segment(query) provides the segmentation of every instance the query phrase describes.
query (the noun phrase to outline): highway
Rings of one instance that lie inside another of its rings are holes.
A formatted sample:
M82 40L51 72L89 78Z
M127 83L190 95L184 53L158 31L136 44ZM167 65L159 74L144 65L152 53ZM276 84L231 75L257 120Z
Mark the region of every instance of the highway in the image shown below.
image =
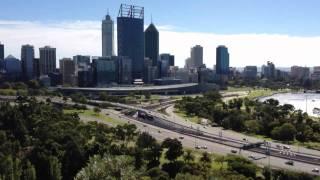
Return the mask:
M319 173L311 172L312 168L320 168L320 156L317 154L312 154L301 152L292 151L293 155L289 155L279 152L283 152L271 144L270 151L270 156L265 154L268 150L269 146L262 145L261 147L254 148L247 150L241 149L241 147L249 142L243 141L241 136L237 138L227 136L225 133L222 137L220 133L214 133L207 128L185 124L179 121L174 121L167 116L152 110L124 104L107 102L114 106L132 110L145 112L153 116L153 120L148 120L134 116L128 116L121 113L121 112L110 109L102 109L102 113L108 114L111 118L118 119L123 122L132 123L136 125L140 131L146 131L160 141L164 140L166 138L178 138L182 143L184 147L193 148L197 146L201 147L206 146L207 148L200 149L200 151L206 151L210 153L214 153L226 155L227 154L232 154L231 150L237 151L235 153L244 157L253 156L252 161L259 165L268 166L275 168L279 168L305 172L319 175ZM66 102L59 98L51 98L51 102L60 103L75 104L72 102ZM294 160L294 165L288 165L285 163L289 160ZM37 100L45 100L46 98L42 97L38 97ZM102 103L102 101L91 100L91 102ZM88 108L93 108L94 106L87 105ZM89 121L96 120L94 119L86 119ZM103 121L98 121L102 123L107 123ZM183 136L183 140L179 138Z
M226 154L230 153L231 149L236 149L239 154L245 157L249 154L254 156L258 160L253 160L258 164L269 165L273 167L277 167L281 168L307 172L312 174L311 170L316 167L320 167L320 156L317 154L312 154L300 152L292 151L281 150L277 148L275 144L271 144L271 146L265 146L263 143L261 147L259 147L246 150L241 149L241 147L249 142L243 140L239 138L233 138L226 136L221 137L217 132L217 134L211 133L200 128L196 128L195 126L188 126L174 122L170 121L167 116L152 110L124 104L116 103L110 103L111 105L123 108L128 109L145 112L153 116L154 119L151 121L140 118L134 117L130 117L126 116L125 118L129 119L133 122L138 122L148 124L159 129L160 128L170 132L171 133L166 133L170 138L169 134L173 133L173 134L182 136L187 137L182 140L188 145L185 146L193 148L197 145L197 142L201 142L208 147L207 151L219 153ZM286 162L290 160L295 162L294 166L287 165ZM96 103L102 103L100 101L91 100ZM216 151L216 147L218 149L222 147L221 151ZM158 134L154 132L150 134ZM157 135L156 138L161 139ZM149 128L148 131L152 132ZM266 154L268 152L270 156ZM315 174L319 173L312 173Z

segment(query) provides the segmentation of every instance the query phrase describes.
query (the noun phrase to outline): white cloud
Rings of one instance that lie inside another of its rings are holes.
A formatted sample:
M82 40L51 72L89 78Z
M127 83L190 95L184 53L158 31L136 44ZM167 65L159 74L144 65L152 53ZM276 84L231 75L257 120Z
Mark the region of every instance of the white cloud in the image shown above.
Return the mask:
M170 53L176 55L176 64L182 67L186 58L190 55L190 48L195 45L198 44L204 47L204 61L208 67L212 67L215 62L215 48L219 45L223 44L229 48L230 56L230 62L232 66L258 65L259 66L269 60L273 61L276 65L281 67L294 65L309 66L319 65L320 55L318 49L320 46L320 37L298 37L285 35L269 34L239 34L229 35L210 33L188 32L179 32L176 27L168 25L159 25L158 28L160 32L160 52L165 53ZM57 58L68 57L78 54L97 56L101 54L101 35L100 28L101 22L97 21L76 21L50 22L10 21L0 20L0 39L5 45L6 51L6 55L12 54L18 57L20 56L20 49L22 44L30 44L34 45L36 49L46 45L50 45L57 48ZM38 56L38 50L36 50L36 56ZM116 41L116 31L115 33L115 43Z

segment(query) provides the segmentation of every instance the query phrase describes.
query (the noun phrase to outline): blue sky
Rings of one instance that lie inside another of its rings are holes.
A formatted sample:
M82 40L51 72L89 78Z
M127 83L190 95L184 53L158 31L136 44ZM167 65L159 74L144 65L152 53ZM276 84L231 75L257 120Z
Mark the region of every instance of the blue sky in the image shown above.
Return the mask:
M0 0L0 42L5 43L5 54L20 57L20 49L22 44L32 44L37 49L46 45L50 45L57 48L57 61L61 58L81 54L95 56L101 55L101 21L109 10L110 14L115 21L121 3L140 5L145 8L145 25L150 23L152 14L153 20L160 32L160 53L170 53L176 56L176 65L183 67L186 59L190 56L190 48L198 44L204 47L204 63L211 68L215 63L215 48L219 45L226 45L229 49L231 66L242 67L246 65L256 65L260 66L268 61L273 61L278 67L289 67L293 65L308 66L320 66L320 10L320 0L194 0ZM117 37L115 28L115 44ZM35 55L38 56L38 50Z
M320 34L320 25L319 21L320 13L320 0L215 0L137 0L37 0L1 0L0 5L0 18L3 20L17 20L38 21L45 22L50 21L73 20L100 20L109 9L111 16L116 17L120 3L136 4L145 7L145 15L146 23L150 22L151 13L156 24L176 26L178 31L208 32L228 34L243 33L253 33L284 34L302 36L312 36Z

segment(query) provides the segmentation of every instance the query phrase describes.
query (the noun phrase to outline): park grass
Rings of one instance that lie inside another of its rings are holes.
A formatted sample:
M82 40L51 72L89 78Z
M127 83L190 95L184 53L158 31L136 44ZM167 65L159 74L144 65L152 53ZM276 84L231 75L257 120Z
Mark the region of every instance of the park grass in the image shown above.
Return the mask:
M130 95L123 98L126 100L126 101L131 103L132 104L150 103L158 103L160 101L161 97L158 95L150 95L150 98L148 99L144 97L146 96L142 95L138 95L130 96Z
M200 117L196 116L188 115L183 111L176 109L174 111L175 114L187 120L188 121L199 124L201 119Z
M248 91L248 95L246 97L250 99L254 99L259 97L270 96L276 93L282 93L291 91L288 89L273 90L266 88L261 88L243 87L228 87L228 89L220 92L233 92Z
M125 124L125 122L118 120L112 118L108 116L101 113L97 113L92 110L77 110L74 109L70 110L64 110L64 113L69 114L74 113L78 113L81 118L81 116L95 118L100 119L104 121L113 125L121 125Z
M0 95L6 95L15 96L17 94L17 90L11 89L0 89Z

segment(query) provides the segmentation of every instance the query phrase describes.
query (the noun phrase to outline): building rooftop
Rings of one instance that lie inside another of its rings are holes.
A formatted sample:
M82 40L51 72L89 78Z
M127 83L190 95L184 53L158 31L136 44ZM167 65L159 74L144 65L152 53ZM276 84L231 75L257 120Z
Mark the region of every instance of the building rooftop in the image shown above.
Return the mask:
M118 15L118 17L124 17L131 18L144 19L144 7L133 5L121 4Z

